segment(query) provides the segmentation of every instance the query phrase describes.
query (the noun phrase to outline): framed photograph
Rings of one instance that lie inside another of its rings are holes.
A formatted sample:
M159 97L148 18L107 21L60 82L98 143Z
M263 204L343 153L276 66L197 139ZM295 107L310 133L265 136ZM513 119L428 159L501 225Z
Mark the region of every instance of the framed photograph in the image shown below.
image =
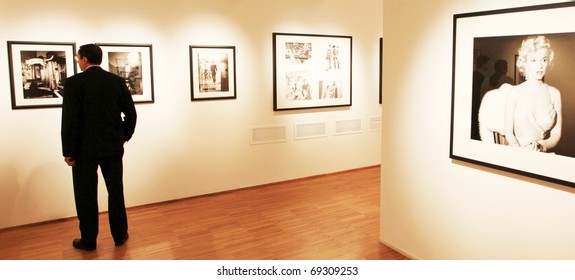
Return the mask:
M12 109L19 109L49 107L60 107L62 104L62 92L66 79L76 73L75 60L75 43L40 42L8 41L9 68L11 87L12 105Z
M191 101L222 99L236 99L235 58L235 46L190 46L191 88L192 86Z
M575 62L575 22L571 19L575 12L575 2L562 3L514 8L454 15L452 91L452 105L450 158L473 163L546 181L575 187L575 136L575 71L571 70Z
M103 50L103 57L101 65L102 68L125 79L126 84L131 92L134 103L154 103L153 68L152 45L148 44L122 44L96 43Z
M273 89L274 111L328 107L351 106L352 102L352 36L317 35L282 33L273 33Z

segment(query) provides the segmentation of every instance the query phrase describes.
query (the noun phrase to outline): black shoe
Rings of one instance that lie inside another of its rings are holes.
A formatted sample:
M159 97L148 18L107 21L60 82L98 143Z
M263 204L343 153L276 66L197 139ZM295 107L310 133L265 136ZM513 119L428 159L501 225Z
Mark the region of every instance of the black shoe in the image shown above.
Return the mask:
M122 240L116 241L115 240L115 245L116 247L124 245L128 239L129 238L129 234L127 232L125 236Z
M74 239L72 244L74 248L86 251L92 251L96 249L96 244L91 245L86 244L82 239Z

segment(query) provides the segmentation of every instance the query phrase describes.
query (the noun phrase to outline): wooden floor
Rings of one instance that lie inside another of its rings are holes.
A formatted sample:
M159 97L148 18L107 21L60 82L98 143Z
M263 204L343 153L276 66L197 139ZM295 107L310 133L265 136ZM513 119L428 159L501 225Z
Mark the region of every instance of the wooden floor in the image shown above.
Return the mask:
M380 168L376 166L338 173L319 176L216 194L151 205L136 207L128 209L130 239L125 246L116 248L110 235L105 212L100 217L100 233L97 250L90 252L76 250L71 245L73 239L79 236L76 218L0 230L0 259L52 259L56 260L83 259L107 259L160 260L170 259L237 260L253 259L262 260L373 260L408 259L399 253L378 242L379 228L379 180Z

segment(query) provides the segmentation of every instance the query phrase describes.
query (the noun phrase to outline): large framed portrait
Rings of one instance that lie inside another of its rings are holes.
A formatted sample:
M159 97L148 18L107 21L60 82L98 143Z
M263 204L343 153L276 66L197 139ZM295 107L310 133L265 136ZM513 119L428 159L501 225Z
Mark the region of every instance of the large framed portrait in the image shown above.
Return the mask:
M454 15L451 136L450 155L452 159L474 163L542 180L575 187L575 110L575 71L571 70L575 62L575 22L573 18L575 11L575 2L569 2Z
M75 43L49 42L40 42L8 41L9 68L11 87L12 105L12 109L19 109L49 107L61 107L63 98L63 89L66 79L76 73L75 60Z
M102 43L96 43L103 50L103 56L101 66L104 69L125 79L127 85L132 95L134 103L154 103L153 64L152 45L148 44L124 44Z
M235 46L189 46L190 56L191 80L192 91L191 92L191 101L222 99L236 99L235 58Z
M273 33L273 89L274 111L328 107L351 106L352 102L352 36L346 36L283 33L282 33Z

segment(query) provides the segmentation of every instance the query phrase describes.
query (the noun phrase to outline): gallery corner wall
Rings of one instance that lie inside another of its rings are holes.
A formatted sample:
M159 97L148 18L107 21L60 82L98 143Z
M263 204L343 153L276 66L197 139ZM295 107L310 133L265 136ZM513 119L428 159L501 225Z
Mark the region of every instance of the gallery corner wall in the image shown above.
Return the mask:
M125 189L127 206L135 206L212 193L376 165L380 164L381 108L379 101L379 39L382 34L382 2L375 0L306 0L284 1L248 0L241 1L221 0L116 1L106 0L95 3L62 0L47 2L32 0L23 5L17 1L3 1L0 13L0 51L0 229L10 227L75 216L70 169L63 162L60 143L60 108L12 109L6 41L75 42L77 46L88 43L152 44L153 51L154 103L137 105L138 123L133 139L125 146ZM272 60L272 32L352 36L352 106L346 107L280 111L273 111ZM236 99L222 100L191 101L189 45L236 46ZM254 128L284 127L285 136L281 142L252 143ZM326 131L321 137L294 138L298 124L321 123ZM350 120L356 125L353 133L337 133L336 124ZM100 192L101 210L106 210L106 192L101 179Z
M415 259L575 259L575 226L572 221L575 216L575 190L572 188L455 160L449 158L450 139L453 25L454 14L554 3L550 1L517 1L475 0L471 1L441 0L432 1L423 5L418 0L384 0L384 78L382 114L382 131L381 228L380 238L382 242ZM538 24L526 22L522 24Z

